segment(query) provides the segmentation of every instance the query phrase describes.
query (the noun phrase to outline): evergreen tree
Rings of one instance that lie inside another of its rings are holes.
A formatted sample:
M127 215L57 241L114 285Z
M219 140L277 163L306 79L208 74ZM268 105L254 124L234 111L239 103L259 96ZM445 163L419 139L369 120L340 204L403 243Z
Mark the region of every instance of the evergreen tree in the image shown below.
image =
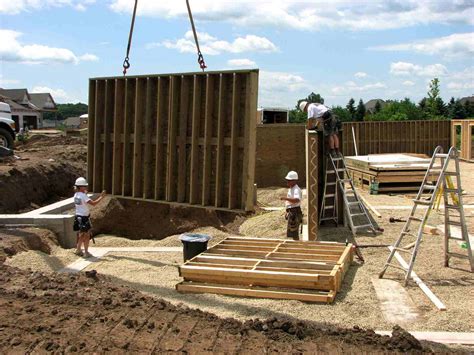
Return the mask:
M352 98L351 98L346 106L346 108L349 114L352 121L354 120L355 116L356 109L354 105L355 104L355 100Z
M363 99L360 99L358 105L356 109L355 115L355 119L358 121L363 121L366 111L365 106L362 100Z
M374 113L377 113L381 111L382 107L380 101L376 101L376 103L374 107Z

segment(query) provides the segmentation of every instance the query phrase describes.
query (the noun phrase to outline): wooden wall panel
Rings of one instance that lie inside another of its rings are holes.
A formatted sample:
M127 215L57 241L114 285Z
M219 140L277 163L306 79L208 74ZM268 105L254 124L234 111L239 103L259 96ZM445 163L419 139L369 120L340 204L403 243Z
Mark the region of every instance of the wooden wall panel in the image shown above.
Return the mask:
M95 78L89 80L89 107L88 176L93 192L99 192L104 189L113 194L132 198L230 210L253 210L253 197L256 145L256 123L254 117L257 108L258 70L156 75L129 77Z
M450 145L450 121L394 121L386 122L379 121L375 122L351 122L343 123L343 153L348 156L355 155L355 152L352 133L352 127L354 127L359 155L391 153L414 153L431 155L437 145L441 145L444 149L448 149Z

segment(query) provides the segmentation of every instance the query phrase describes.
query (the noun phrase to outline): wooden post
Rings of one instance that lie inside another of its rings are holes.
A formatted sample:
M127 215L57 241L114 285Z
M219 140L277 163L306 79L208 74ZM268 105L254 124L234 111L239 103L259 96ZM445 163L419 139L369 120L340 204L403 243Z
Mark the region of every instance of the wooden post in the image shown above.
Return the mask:
M318 176L319 172L318 155L318 132L306 130L306 177L307 197L308 201L307 206L308 236L308 240L312 241L317 240L318 232L318 182L319 178Z

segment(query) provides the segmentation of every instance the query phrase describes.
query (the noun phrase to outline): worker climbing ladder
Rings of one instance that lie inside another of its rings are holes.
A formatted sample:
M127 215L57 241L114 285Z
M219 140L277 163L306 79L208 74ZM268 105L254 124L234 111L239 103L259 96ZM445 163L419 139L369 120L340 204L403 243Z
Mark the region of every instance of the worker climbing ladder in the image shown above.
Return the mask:
M414 205L411 212L399 237L391 249L391 252L378 278L382 278L388 267L392 267L400 269L406 273L404 284L406 286L410 277L422 238L424 227L429 217L430 213L439 202L442 195L444 203L445 229L444 244L444 263L446 267L449 266L449 261L451 257L465 258L469 260L471 269L474 273L474 261L470 244L464 212L463 207L461 181L458 152L456 148L452 147L447 154L442 154L442 147L438 146L435 150L419 191L414 201ZM410 254L410 261L407 268L397 265L391 263L394 256L397 251ZM450 240L454 240L466 243L467 249L467 255L451 252L449 248L450 244ZM405 237L409 237L416 238L412 251L407 247L400 246ZM451 231L452 226L460 227L462 236L461 238L453 238ZM417 209L421 206L427 207L421 218L416 215ZM430 195L427 200L423 200L422 196L425 191L428 191ZM449 171L449 163L454 161L455 171ZM436 174L438 176L434 185L428 183ZM410 232L416 224L418 224L416 235ZM451 177L455 177L456 183L455 185ZM452 212L458 215L451 215Z
M328 155L327 159L323 199L320 213L319 224L324 221L334 221L337 226L338 220L338 193L342 193L344 208L350 230L355 238L358 231L366 229L370 230L375 234L376 230L363 203L356 192L353 182L347 170L344 158L341 153L336 157ZM360 260L364 260L360 251L354 237L353 243L356 248L356 253ZM358 225L357 221L362 221ZM333 175L335 178L330 179Z

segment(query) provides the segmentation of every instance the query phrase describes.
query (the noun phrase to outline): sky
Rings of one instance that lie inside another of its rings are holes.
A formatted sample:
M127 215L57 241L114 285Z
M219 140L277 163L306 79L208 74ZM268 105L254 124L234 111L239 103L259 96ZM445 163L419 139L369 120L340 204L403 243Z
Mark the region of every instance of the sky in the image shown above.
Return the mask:
M441 96L447 101L451 97L459 98L474 94L474 0L429 1L417 0L314 1L266 0L190 0L204 58L210 71L259 68L259 105L293 108L298 100L313 92L322 94L327 105L346 105L351 97L357 100L409 98L417 102L426 95L430 80L437 76L441 84ZM122 65L125 54L134 0L0 0L0 88L26 88L31 92L51 92L56 102L87 102L89 77L122 76ZM200 71L186 7L185 0L138 0L138 11L130 57L129 75Z

